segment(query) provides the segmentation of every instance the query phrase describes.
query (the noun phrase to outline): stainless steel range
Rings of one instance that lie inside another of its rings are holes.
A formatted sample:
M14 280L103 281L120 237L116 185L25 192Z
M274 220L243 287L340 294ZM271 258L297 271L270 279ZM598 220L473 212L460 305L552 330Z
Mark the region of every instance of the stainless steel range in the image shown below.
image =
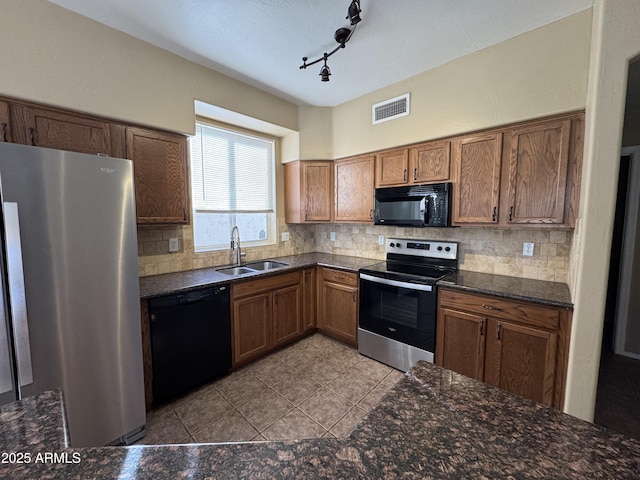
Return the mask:
M434 361L436 329L437 290L436 281L457 270L458 262L458 243L410 239L388 238L386 244L386 261L360 270L360 293L358 342L359 352L405 372L418 360Z

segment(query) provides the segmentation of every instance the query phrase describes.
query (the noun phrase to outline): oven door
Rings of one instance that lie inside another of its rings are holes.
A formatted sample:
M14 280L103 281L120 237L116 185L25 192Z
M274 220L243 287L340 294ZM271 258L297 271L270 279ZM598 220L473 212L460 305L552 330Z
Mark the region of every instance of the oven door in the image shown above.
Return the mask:
M360 272L359 328L363 329L400 342L417 347L431 353L435 352L436 294L435 286L386 278Z

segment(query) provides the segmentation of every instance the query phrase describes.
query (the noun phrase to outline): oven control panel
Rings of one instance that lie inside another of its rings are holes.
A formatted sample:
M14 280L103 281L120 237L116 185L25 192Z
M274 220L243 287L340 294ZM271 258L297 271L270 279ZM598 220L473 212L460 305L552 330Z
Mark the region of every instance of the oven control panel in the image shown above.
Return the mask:
M402 254L432 258L448 259L453 260L457 260L457 242L448 242L424 240L412 239L388 238L386 244L386 253Z

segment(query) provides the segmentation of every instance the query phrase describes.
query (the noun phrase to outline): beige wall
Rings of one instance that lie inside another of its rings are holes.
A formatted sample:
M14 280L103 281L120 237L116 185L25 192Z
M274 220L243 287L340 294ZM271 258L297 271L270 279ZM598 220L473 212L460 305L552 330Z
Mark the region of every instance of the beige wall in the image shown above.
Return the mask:
M196 99L294 130L298 130L298 113L296 105L237 81L55 5L45 0L3 0L0 27L5 42L0 51L0 94L105 116L124 121L192 134L194 130L194 99Z
M584 109L586 95L589 60L591 25L591 11L587 10L546 26L480 51L336 107L333 112L333 153L335 158L491 127L551 114ZM408 92L411 92L411 112L409 116L371 126L371 105Z
M593 12L593 41L587 101L586 127L580 214L574 235L571 258L575 281L574 299L575 307L571 341L565 410L574 415L589 420L593 418L597 386L609 257L614 215L625 100L628 62L640 52L640 3L636 0L596 0Z

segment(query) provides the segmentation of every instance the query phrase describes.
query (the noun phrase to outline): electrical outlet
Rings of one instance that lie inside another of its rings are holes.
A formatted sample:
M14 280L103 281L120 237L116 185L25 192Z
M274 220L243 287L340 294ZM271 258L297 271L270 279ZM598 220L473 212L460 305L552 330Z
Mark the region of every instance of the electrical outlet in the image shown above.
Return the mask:
M289 241L289 232L282 232L281 237L282 241L284 242Z
M525 242L523 245L523 253L522 251L523 256L533 256L534 252L534 243Z
M378 244L380 245L384 245L384 235L379 235L378 238Z
M336 240L336 236L335 232L330 232L330 241L334 241Z
M174 237L175 238L169 238L169 252L178 252L179 250L179 239Z

